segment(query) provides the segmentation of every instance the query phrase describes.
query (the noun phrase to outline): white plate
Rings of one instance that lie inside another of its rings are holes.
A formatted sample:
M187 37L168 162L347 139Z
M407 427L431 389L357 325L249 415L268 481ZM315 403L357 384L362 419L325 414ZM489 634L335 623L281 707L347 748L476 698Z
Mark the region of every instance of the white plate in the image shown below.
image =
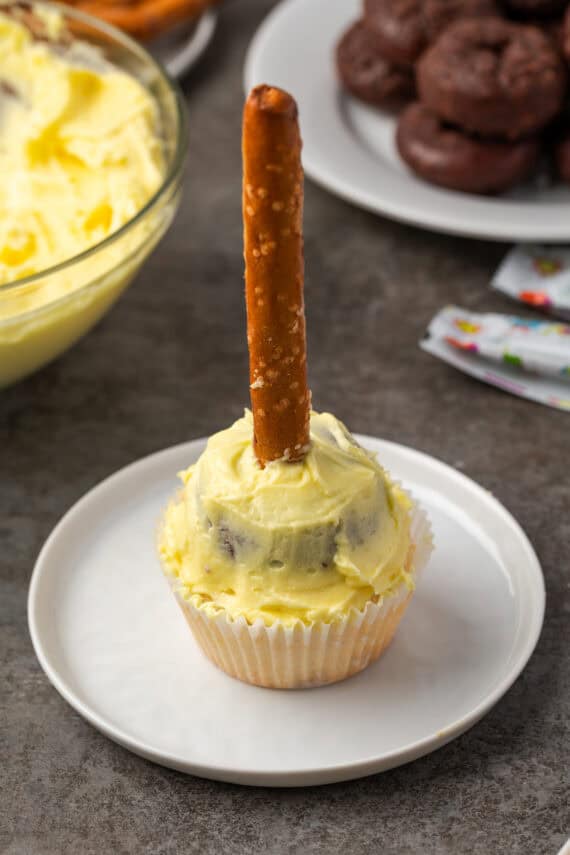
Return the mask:
M152 41L148 46L150 51L164 66L172 78L181 78L196 64L207 48L214 34L217 25L218 13L212 10L208 10L200 16L198 20L183 23Z
M337 80L334 59L335 45L344 29L360 15L361 0L285 0L274 9L262 24L251 44L245 66L246 89L263 82L285 88L294 95L300 106L301 131L304 142L303 161L307 175L337 195L366 209L406 222L445 232L495 240L557 242L570 240L570 189L561 185L553 187L523 186L507 196L488 198L442 190L416 179L400 160L394 145L395 120L389 115L360 103L342 92Z
M146 758L187 773L244 784L287 786L330 783L388 769L426 754L468 729L496 703L522 670L537 642L545 609L543 579L536 555L518 524L488 492L441 462L404 447L370 438L360 438L417 495L431 516L437 547L391 648L382 659L358 676L330 687L300 691L273 691L240 684L216 669L198 650L154 557L157 518L177 487L175 473L195 460L205 445L202 439L172 448L128 466L93 489L68 512L45 543L33 573L28 608L30 632L38 659L52 684L77 711L107 736Z

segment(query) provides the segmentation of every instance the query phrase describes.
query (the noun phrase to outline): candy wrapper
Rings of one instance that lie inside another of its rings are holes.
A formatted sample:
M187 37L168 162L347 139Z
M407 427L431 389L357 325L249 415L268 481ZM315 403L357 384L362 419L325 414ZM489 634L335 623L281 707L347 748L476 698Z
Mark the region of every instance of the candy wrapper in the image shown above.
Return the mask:
M515 247L508 253L492 280L492 287L512 298L555 315L566 320L570 320L570 248L541 247L527 245Z
M570 411L570 325L525 319L497 314L475 314L450 305L437 314L430 324L427 336L420 344L423 349L477 378L511 393L563 410Z

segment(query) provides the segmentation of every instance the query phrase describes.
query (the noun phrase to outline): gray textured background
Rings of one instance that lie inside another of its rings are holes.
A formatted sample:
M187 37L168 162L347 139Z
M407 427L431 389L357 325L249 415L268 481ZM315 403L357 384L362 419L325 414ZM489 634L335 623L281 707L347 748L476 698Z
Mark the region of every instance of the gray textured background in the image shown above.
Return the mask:
M182 209L174 226L126 296L98 328L61 360L0 396L1 517L0 706L2 733L0 850L4 853L224 853L275 852L420 853L554 855L568 833L568 716L570 693L568 670L570 495L568 475L570 416L510 397L469 379L418 350L417 343L434 311L450 300L475 310L510 310L512 306L487 290L489 276L506 248L432 235L362 213L308 184L306 190L306 289L312 389L317 408L333 410L354 429L409 444L458 466L498 496L523 524L543 561L548 593L546 621L540 644L526 671L496 708L471 731L435 754L392 772L351 783L296 791L251 789L190 778L147 763L107 740L82 720L49 685L34 656L26 627L26 592L35 557L55 522L86 490L118 468L150 452L216 430L240 414L247 399L240 214L240 153L241 69L247 44L270 1L243 0L228 5L206 60L186 84L191 124L191 147Z

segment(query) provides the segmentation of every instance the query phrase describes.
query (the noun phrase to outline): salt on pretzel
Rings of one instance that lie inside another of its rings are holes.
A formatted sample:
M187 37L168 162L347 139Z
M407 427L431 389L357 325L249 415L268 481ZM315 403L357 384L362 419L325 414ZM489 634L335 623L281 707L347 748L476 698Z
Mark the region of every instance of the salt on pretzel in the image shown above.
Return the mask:
M254 426L254 449L260 465L279 459L295 462L304 458L309 446L310 394L307 384L306 341L303 291L304 271L302 224L303 202L303 177L297 105L289 93L263 84L252 90L245 104L243 123L243 209L247 323L250 369L250 389Z

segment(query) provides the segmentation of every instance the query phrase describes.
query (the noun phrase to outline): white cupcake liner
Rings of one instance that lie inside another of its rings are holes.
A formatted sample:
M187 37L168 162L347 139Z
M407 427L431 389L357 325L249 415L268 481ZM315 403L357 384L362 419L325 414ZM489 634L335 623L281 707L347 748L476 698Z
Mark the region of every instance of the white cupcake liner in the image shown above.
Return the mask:
M307 626L299 622L292 626L286 626L278 621L267 627L260 618L251 625L242 617L233 620L224 610L213 615L183 596L178 580L167 574L178 603L196 640L207 657L218 667L234 678L262 687L286 689L315 687L343 680L361 671L377 659L390 643L413 594L405 583L395 593L376 602L371 600L362 611L354 609L342 618L329 623L321 621ZM411 521L411 544L406 564L414 583L428 562L433 547L431 528L425 512L414 503Z

